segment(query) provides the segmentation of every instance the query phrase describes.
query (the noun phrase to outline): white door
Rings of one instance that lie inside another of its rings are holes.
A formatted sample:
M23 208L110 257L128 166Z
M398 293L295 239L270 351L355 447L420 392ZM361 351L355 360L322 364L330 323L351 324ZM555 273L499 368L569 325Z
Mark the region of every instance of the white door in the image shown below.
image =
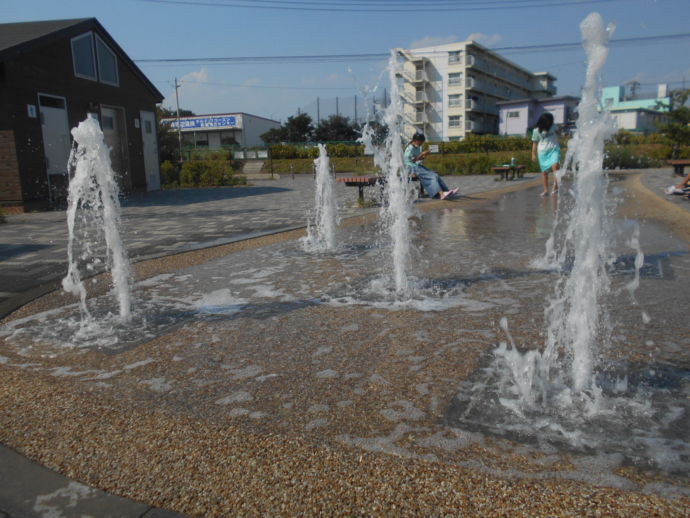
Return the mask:
M70 137L65 98L39 94L39 109L42 132L44 153L48 175L67 175L70 150Z
M110 149L111 166L117 177L120 187L127 190L131 187L126 168L127 163L124 145L126 141L124 130L124 117L121 109L110 107L101 106L101 125L105 143Z
M144 161L145 171L148 191L156 190L160 190L160 178L159 161L156 131L156 126L155 113L148 111L141 111L140 114Z

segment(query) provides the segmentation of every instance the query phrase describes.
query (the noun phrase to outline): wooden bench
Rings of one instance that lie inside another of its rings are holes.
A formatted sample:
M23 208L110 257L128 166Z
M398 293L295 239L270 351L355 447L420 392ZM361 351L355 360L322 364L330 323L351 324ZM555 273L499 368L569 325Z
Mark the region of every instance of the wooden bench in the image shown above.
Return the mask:
M358 187L358 201L360 205L364 205L364 187L373 186L379 184L383 186L386 178L382 176L357 176L355 177L350 177L338 178L337 181L343 183L347 186L354 186Z
M685 166L690 166L690 159L674 159L670 160L667 160L667 164L672 166L674 169L674 174L682 176L685 176L684 169Z
M355 177L348 177L338 178L337 181L343 183L347 186L354 186L358 187L358 201L359 205L364 205L364 187L380 185L382 191L387 179L383 176L357 176ZM419 189L419 197L421 197L425 194L423 188L420 182ZM415 176L410 176L410 180L417 182L420 180Z
M525 166L523 165L506 165L504 166L496 166L492 167L493 172L500 175L500 178L495 179L496 181L509 180L513 180L516 178L522 178L524 174ZM510 178L507 177L510 175Z

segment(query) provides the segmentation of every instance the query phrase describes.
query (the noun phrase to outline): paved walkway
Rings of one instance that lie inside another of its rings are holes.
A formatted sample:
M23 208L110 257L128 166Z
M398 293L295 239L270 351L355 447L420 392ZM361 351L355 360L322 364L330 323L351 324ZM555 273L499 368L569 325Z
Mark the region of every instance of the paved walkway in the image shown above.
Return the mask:
M125 242L129 256L135 261L211 246L294 228L306 226L306 213L313 207L313 177L301 175L294 178L286 177L272 181L256 181L252 187L166 191L129 199L124 203L122 216ZM88 515L102 517L172 517L181 515L117 497L72 481L34 463L0 444L0 518L61 516L66 518ZM0 317L27 300L56 286L66 271L66 254L67 232L64 211L9 216L7 224L0 226ZM535 179L536 175L527 175L525 179L512 182L496 182L493 176L446 177L449 186L460 188L462 195L472 195ZM663 188L678 182L669 169L645 170L643 184L671 202L690 210L690 200L664 194ZM335 184L341 216L345 217L378 210L377 208L361 209L355 207L357 189Z
M308 212L314 207L314 180L312 175L295 175L273 180L256 180L251 187L190 189L157 192L124 200L122 208L122 235L128 255L133 262L221 244L305 226ZM8 215L8 224L0 225L0 318L18 306L56 287L67 270L67 227L65 211ZM487 191L528 180L535 175L527 175L524 179L511 182L497 182L493 176L445 177L450 187L460 187L462 194L468 195ZM346 217L379 210L377 208L361 209L356 206L357 189L337 182L335 190L341 216ZM366 197L374 197L378 191L373 187L367 189Z

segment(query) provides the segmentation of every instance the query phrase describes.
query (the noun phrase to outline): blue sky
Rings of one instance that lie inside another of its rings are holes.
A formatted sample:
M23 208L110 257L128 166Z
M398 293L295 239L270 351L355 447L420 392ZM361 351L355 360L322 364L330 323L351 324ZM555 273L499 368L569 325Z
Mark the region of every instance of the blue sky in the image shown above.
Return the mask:
M2 23L39 20L96 17L134 61L149 59L387 53L392 48L474 39L492 49L580 42L579 24L590 12L599 12L607 23L617 24L613 40L690 33L690 0L453 0L321 0L256 0L0 0ZM175 107L174 78L180 80L180 106L201 114L240 111L282 120L320 99L321 114L334 109L336 96L340 107L351 106L355 94L367 98L382 94L385 60L363 61L354 59L319 63L203 64L139 63L140 67L166 97L164 107ZM690 37L613 46L603 73L606 87L634 80L641 82L640 92L654 92L658 82L669 82L671 88L690 87ZM506 52L505 56L530 71L548 71L557 77L558 94L578 95L584 79L585 57L581 48L562 50ZM342 10L311 10L307 7ZM366 108L359 103L359 116Z

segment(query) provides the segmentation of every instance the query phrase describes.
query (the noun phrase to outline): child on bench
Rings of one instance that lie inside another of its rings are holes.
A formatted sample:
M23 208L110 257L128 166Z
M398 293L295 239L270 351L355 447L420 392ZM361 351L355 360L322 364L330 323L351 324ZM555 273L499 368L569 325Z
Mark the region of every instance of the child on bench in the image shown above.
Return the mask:
M408 174L412 177L417 177L429 197L433 198L438 197L443 200L453 196L458 192L458 188L450 190L437 173L428 169L420 163L429 153L429 151L422 151L422 146L425 140L424 134L420 133L414 133L412 140L405 150L404 155L404 163L408 170Z

